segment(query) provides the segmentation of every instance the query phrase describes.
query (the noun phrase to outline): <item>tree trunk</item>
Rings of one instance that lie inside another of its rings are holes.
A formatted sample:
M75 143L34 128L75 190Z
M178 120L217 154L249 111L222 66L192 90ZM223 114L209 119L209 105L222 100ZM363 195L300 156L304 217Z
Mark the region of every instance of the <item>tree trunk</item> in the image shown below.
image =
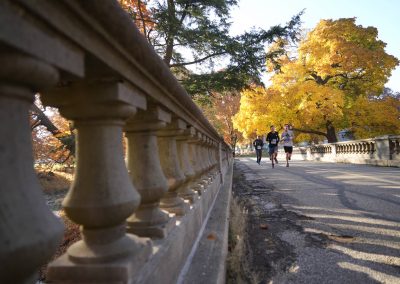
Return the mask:
M166 50L165 55L163 59L169 68L170 67L173 51L174 42L175 30L176 29L175 24L176 19L175 18L175 5L173 0L167 0L168 8L169 28L166 40Z
M328 140L328 143L333 143L338 142L338 139L337 139L335 127L333 126L332 122L328 120L326 123L327 134L326 136Z

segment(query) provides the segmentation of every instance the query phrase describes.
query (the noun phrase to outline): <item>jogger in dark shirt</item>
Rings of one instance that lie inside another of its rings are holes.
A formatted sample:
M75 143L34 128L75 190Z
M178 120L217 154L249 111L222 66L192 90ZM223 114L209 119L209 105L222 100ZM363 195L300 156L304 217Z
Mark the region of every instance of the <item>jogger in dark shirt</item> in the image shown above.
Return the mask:
M257 136L257 139L254 140L253 145L255 148L257 159L257 163L260 165L262 154L262 148L264 144L262 138L261 140L260 136Z
M269 151L270 159L272 163L272 168L274 168L274 162L277 163L278 163L277 158L278 148L278 144L280 140L279 135L279 134L276 130L275 132L275 127L272 125L270 129L272 130L267 134L267 138L266 138L269 143Z

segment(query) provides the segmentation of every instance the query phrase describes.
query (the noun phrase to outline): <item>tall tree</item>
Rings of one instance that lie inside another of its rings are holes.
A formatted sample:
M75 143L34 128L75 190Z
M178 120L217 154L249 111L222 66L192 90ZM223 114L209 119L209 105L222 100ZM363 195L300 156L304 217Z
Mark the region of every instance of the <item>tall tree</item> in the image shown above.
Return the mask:
M166 0L164 1L146 1L146 6L151 12L151 21L154 25L154 30L147 38L164 61L172 70L178 74L183 85L191 95L200 94L207 97L210 93L221 92L238 91L253 82L260 80L261 73L265 68L265 54L264 50L265 44L273 41L277 38L283 38L289 41L296 40L300 21L300 13L292 18L285 27L275 26L267 30L257 29L235 36L229 34L230 23L229 18L230 9L237 4L237 0L205 0L201 1L185 0ZM202 72L197 73L187 70L187 66L202 66ZM134 20L140 22L142 13L136 13ZM220 64L223 60L227 64ZM140 12L142 6L138 6Z
M289 97L289 102L286 106L282 106L282 111L288 113L296 113L298 124L297 130L326 136L329 142L337 142L336 128L351 127L350 114L356 110L363 99L367 101L369 97L381 94L384 86L390 76L392 71L399 63L398 59L384 51L386 44L377 38L378 32L376 28L370 27L365 28L355 24L355 17L350 19L328 20L321 20L317 25L300 44L298 51L298 57L292 60L281 61L279 68L275 68L277 72L272 79L273 84L271 88L280 94L280 101L284 97Z
M250 82L260 80L260 73L265 67L264 44L272 41L278 37L287 39L288 41L296 39L301 14L295 16L285 27L275 26L266 31L261 29L251 31L238 36L229 36L229 12L232 7L237 4L237 0L205 0L201 1L185 0L164 0L160 1L128 0L119 0L120 5L129 13L139 29L165 62L177 76L190 94L202 95L202 100L209 100L211 94L231 92L239 90ZM40 108L35 108L32 113L36 113L37 122L43 125L53 134L57 134L57 127L53 127L51 121ZM60 139L55 136L66 148L73 147L69 138L73 139L73 135ZM191 65L201 66L205 72L195 73L186 68ZM219 66L217 72L214 67L220 60L229 62L223 66Z

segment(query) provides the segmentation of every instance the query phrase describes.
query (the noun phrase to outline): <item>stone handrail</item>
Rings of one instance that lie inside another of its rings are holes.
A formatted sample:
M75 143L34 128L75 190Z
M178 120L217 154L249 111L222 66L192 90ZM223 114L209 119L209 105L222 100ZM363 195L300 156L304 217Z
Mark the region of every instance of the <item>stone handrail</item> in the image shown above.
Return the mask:
M63 226L47 207L34 171L28 112L36 92L40 92L44 104L59 108L61 115L74 122L77 133L77 164L73 183L62 205L69 219L81 226L82 239L68 248L67 252L49 265L48 278L55 283L172 283L185 280L184 272L221 188L231 182L232 161L231 151L201 112L116 1L81 0L77 1L19 0L5 0L0 2L0 119L0 178L2 182L0 194L0 283L35 283L37 270L54 254L62 236ZM126 162L122 142L123 135L127 140Z
M302 159L311 160L316 160L334 162L368 164L388 166L400 166L400 136L392 135L387 135L374 138L325 144L319 145L315 145L308 147L300 147L295 149L294 154Z

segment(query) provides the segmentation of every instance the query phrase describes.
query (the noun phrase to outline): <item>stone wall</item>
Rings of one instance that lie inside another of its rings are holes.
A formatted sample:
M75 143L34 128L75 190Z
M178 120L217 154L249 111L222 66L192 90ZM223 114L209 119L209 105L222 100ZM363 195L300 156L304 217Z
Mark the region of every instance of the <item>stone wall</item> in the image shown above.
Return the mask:
M62 115L73 122L76 128L77 162L74 181L62 204L69 219L81 226L82 240L72 245L65 254L50 264L48 274L53 283L173 283L185 280L184 268L193 254L222 187L225 192L230 190L232 165L231 150L210 124L169 70L140 33L130 18L115 1L76 0L45 1L5 0L0 2L0 161L0 179L2 184L0 194L0 283L35 283L37 270L54 254L62 235L63 227L59 220L46 206L33 167L31 136L28 113L35 94L39 92L45 105L57 107ZM124 136L128 142L125 162L122 141ZM210 282L223 281L220 276Z

